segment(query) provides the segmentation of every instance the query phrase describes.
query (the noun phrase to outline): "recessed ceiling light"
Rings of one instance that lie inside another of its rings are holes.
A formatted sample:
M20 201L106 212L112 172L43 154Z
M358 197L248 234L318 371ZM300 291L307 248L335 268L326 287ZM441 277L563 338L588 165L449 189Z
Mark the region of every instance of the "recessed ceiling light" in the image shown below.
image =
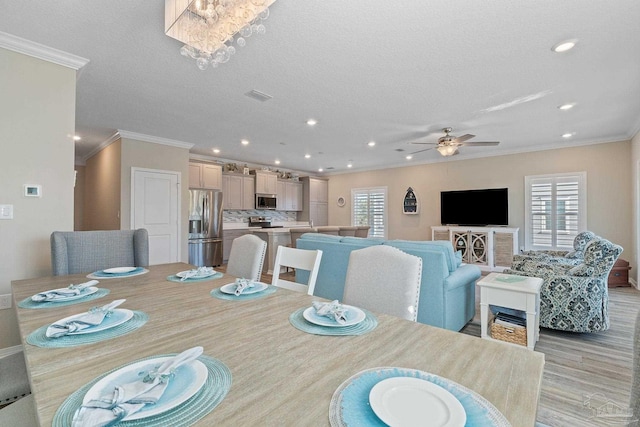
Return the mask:
M368 146L371 147L375 146L376 145L375 141L370 141L369 143L368 141Z
M564 111L568 110L572 108L577 104L573 103L567 103L559 106L557 107L561 110L565 110Z
M308 119L306 123L308 124L306 125L313 126L317 124L317 120L311 118L309 119Z
M280 163L280 161L279 160L275 160L274 164L275 163L277 165L281 164Z
M311 158L311 155L309 154L305 154L304 158L305 157L307 159Z
M575 134L573 133L566 133L561 136L564 138L570 138Z
M214 150L213 148L213 152L216 154L219 154L220 153L220 149L215 148Z
M248 145L249 143L249 141L245 139L243 139L242 141L241 139L241 144L244 145Z
M411 160L413 158L412 155L407 155L406 158L407 160Z
M566 40L559 43L553 46L552 49L555 52L560 53L565 52L571 49L576 45L577 41L577 39L569 39L571 40Z
M319 167L318 172L323 172L323 170L324 169L320 168Z
M348 168L352 168L353 164L352 166L352 163L348 163L347 166Z
M81 137L77 135L76 134L73 138L74 141L80 141L81 139Z

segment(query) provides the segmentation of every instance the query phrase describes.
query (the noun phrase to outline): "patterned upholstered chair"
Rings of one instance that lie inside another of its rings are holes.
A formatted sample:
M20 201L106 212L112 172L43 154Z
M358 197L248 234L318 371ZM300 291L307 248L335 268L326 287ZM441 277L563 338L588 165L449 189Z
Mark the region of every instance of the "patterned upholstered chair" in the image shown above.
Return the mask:
M588 243L584 252L583 262L575 266L555 263L549 263L531 258L520 265L520 270L508 269L503 273L544 278L540 293L541 298L540 313L540 326L554 329L577 332L595 332L607 330L609 327L607 282L610 271L623 250L620 246L601 238L596 238Z
M50 235L52 270L54 275L64 275L91 272L107 268L124 266L147 267L149 263L149 250L148 233L146 229L139 229L135 230L108 230L63 232L55 231Z
M532 258L549 263L555 263L575 266L583 262L584 256L584 251L588 243L599 236L590 231L584 231L577 234L573 243L574 251L552 250L526 251L521 254L514 255L513 260L512 269L521 270L520 266L525 262Z

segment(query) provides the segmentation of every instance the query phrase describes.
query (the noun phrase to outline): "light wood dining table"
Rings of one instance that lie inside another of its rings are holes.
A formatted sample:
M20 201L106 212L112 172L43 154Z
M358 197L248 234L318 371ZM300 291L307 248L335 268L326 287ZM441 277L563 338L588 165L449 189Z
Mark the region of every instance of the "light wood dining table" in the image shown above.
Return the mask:
M167 276L192 268L189 264L176 263L149 267L149 273L133 277L101 280L97 287L109 289L111 294L99 299L55 308L31 309L17 307L18 302L38 292L87 281L85 275L59 276L13 281L12 288L22 342L38 416L42 426L50 426L57 409L69 395L98 376L117 367L145 357L162 354L177 353L194 346L203 346L204 354L223 361L232 373L231 389L220 405L198 422L199 426L224 425L233 426L274 425L318 426L329 425L329 405L335 390L347 379L361 371L376 367L398 367L422 370L449 379L469 388L487 399L515 426L534 426L544 364L544 355L522 347L490 341L377 313L378 327L361 336L317 336L300 331L289 323L289 314L319 298L282 289L265 297L243 301L228 301L211 297L210 291L236 279L228 275L218 279L191 283L178 283L167 280ZM127 299L121 308L144 311L150 317L146 324L131 333L105 341L69 348L43 348L27 344L26 337L34 330L60 319L121 298Z

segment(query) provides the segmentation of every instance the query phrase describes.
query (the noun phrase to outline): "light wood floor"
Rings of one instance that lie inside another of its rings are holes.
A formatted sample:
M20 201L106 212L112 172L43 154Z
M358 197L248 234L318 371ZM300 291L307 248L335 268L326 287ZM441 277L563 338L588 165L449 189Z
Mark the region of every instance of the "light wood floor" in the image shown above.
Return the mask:
M535 350L544 353L546 360L538 411L538 421L553 427L599 426L628 425L619 420L594 415L591 407L607 404L611 407L616 405L623 409L628 409L632 374L632 354L634 323L640 306L640 291L631 287L609 288L610 303L609 307L611 327L608 331L602 333L582 334L558 331L542 328ZM460 332L470 335L480 337L479 308L477 306L477 317ZM271 284L271 275L263 275L261 281Z

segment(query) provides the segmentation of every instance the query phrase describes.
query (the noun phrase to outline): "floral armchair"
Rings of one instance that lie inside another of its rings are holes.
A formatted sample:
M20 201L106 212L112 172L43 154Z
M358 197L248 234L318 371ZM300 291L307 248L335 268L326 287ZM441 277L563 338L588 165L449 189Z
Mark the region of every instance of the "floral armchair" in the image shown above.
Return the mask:
M609 273L622 251L622 247L602 238L595 238L588 243L584 251L584 259L577 266L557 263L551 263L533 257L513 264L512 269L505 270L503 273L544 278L540 293L540 326L554 329L577 332L595 332L607 330L609 327L607 282Z
M574 251L551 250L525 251L521 254L514 255L513 260L513 269L520 270L519 266L531 258L535 258L542 262L562 264L575 266L583 262L584 254L584 250L589 242L598 237L596 234L590 231L584 231L577 234L573 243Z

